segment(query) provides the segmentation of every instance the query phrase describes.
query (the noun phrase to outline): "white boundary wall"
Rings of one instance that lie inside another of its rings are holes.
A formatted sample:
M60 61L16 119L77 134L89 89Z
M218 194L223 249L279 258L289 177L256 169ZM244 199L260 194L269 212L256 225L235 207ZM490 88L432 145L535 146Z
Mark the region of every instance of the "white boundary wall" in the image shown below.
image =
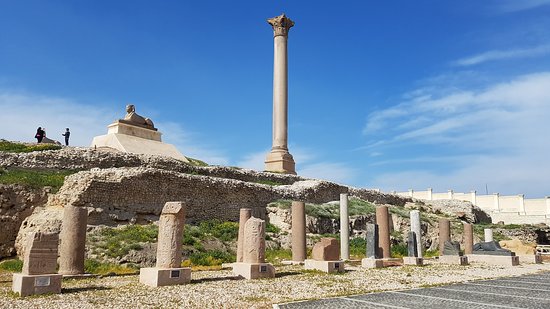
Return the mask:
M468 193L454 192L452 189L445 193L435 193L429 188L425 191L416 191L411 189L406 192L392 192L395 194L425 200L441 200L445 199L469 201L491 215L493 223L504 221L505 224L532 224L543 223L550 224L550 196L540 199L525 199L523 194L507 196L502 196L497 193L489 195L477 195L475 190Z

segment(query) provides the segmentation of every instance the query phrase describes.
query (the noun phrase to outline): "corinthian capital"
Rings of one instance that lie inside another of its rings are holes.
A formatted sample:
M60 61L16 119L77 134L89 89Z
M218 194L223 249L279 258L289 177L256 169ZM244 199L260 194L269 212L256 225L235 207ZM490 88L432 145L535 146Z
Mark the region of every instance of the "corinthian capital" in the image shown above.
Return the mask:
M273 27L274 32L274 36L288 36L288 32L291 27L294 26L294 22L290 19L284 14L282 14L282 15L271 18L266 21Z

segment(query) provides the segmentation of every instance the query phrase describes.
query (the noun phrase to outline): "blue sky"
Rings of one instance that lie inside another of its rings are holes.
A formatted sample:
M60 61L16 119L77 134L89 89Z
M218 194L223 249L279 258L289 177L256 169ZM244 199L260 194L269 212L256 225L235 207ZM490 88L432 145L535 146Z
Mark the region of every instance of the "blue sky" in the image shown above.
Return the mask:
M271 145L273 45L272 31L265 19L284 13L296 22L289 35L289 149L295 158L299 174L364 187L391 190L424 189L465 191L494 192L540 197L550 194L550 173L548 133L550 129L550 29L550 0L422 1L11 1L0 1L0 138L31 141L37 126L47 127L48 137L60 139L65 127L71 128L74 145L88 146L93 136L105 134L107 125L124 114L124 105L134 103L139 114L152 118L166 142L173 143L186 155L217 164L263 169L263 161Z

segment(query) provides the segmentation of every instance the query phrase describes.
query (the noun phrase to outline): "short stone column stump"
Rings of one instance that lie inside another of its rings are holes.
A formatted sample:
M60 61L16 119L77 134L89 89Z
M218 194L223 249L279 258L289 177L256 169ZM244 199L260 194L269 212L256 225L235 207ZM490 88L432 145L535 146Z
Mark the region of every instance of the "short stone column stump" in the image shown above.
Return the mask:
M488 255L476 254L468 255L468 262L481 262L486 263L491 265L506 266L517 266L520 264L520 260L519 256L510 256Z
M464 265L468 265L468 257L466 256L452 255L443 255L438 257L438 259L440 263L447 264Z
M269 263L247 263L241 262L243 263L233 263L233 273L237 276L250 280L252 279L275 278L275 269L273 265Z
M341 260L337 261L319 261L311 259L306 259L305 262L304 269L309 270L317 270L328 273L344 272L345 270L345 266L344 261Z
M57 294L61 293L61 286L63 275L59 274L37 275L27 275L19 273L13 274L12 288L13 292L18 293L22 297L34 295L45 294Z
M140 283L153 287L173 285L188 284L191 280L191 268L140 268L140 275L139 279Z
M422 266L423 264L423 258L415 257L403 257L403 265L407 265Z

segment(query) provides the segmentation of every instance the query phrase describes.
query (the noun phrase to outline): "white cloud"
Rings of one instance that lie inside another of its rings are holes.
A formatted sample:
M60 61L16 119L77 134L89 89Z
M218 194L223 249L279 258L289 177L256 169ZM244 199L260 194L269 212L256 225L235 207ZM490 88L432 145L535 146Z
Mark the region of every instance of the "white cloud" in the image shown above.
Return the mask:
M472 189L483 190L486 182L492 190L507 194L523 193L540 196L550 194L550 162L547 158L550 153L550 144L547 137L550 127L550 71L518 77L505 83L491 85L481 90L462 90L440 96L436 95L424 96L422 100L409 99L394 107L368 115L368 121L374 121L375 125L367 124L364 131L369 137L369 146L365 148L372 152L395 153L406 153L400 159L390 160L381 157L372 166L383 165L388 167L388 171L381 174L370 181L369 185L386 189L419 189L440 186L439 190L455 189L468 191ZM399 165L400 171L392 171L393 165ZM416 152L409 152L407 147L415 147ZM395 109L407 112L395 113Z
M68 98L50 97L18 92L17 93L4 90L0 90L0 138L18 141L35 142L34 136L38 127L46 127L47 137L60 141L64 140L62 134L68 126L71 131L70 145L88 147L91 143L94 136L107 134L107 125L124 116L124 104L116 108L108 107L98 104L93 105L80 102ZM184 155L203 160L210 164L226 164L229 160L219 151L211 147L198 144L194 135L180 125L176 123L153 119L157 128L163 132L163 141L174 144Z
M499 0L495 2L498 11L504 13L508 13L521 11L525 10L532 9L542 6L548 5L550 4L550 0Z
M550 44L546 44L528 48L504 50L493 50L454 61L453 64L459 66L469 66L491 61L513 59L534 57L546 55L550 53Z

